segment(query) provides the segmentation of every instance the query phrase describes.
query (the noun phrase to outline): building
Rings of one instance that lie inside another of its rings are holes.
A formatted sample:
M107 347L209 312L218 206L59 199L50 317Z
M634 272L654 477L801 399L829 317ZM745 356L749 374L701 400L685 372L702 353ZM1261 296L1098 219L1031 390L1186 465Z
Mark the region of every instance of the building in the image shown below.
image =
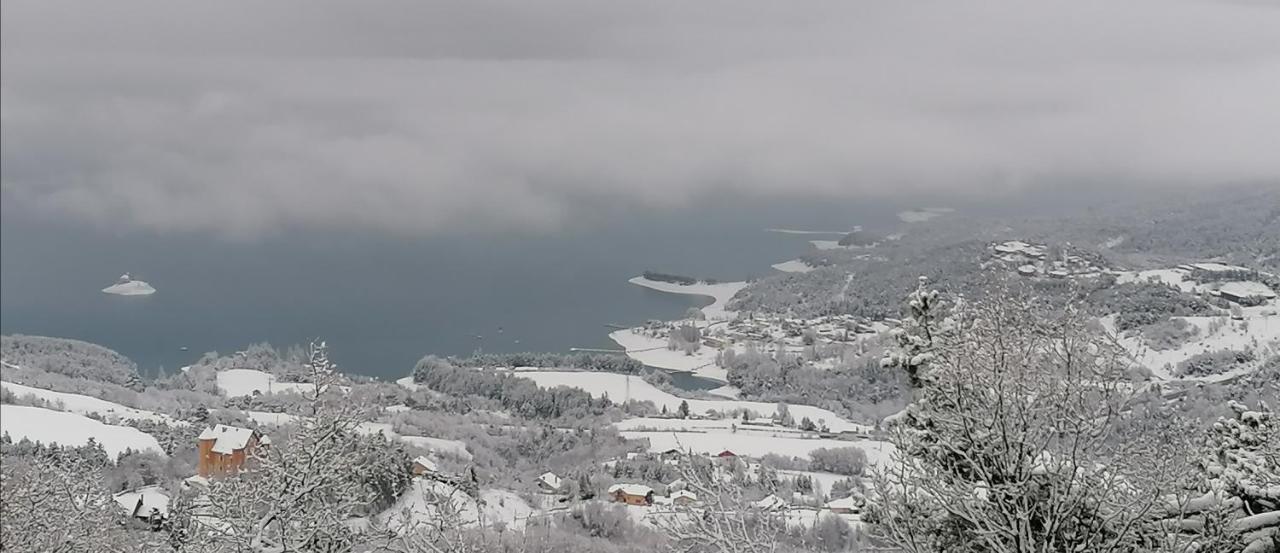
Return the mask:
M788 502L773 494L771 494L754 503L756 507L763 511L775 511L786 510L788 506Z
M838 514L855 514L860 512L862 508L862 500L853 496L848 497L831 501L826 504L826 508L832 512Z
M552 472L547 472L537 477L537 486L543 491L549 493L556 493L562 490L563 480L557 475Z
M608 494L614 501L630 505L647 506L653 504L654 493L653 489L648 486L637 484L614 484L608 488Z
M1246 307L1260 305L1277 297L1276 293L1264 283L1252 281L1225 283L1216 291L1217 295L1224 299Z
M723 450L715 456L721 459L733 460L737 458L737 454L729 450Z
M439 467L432 461L424 456L418 456L413 460L412 467L412 474L415 476L430 475L439 474Z
M205 478L237 473L259 446L267 446L270 442L269 438L254 430L219 424L213 427L205 429L198 437L198 475Z
M113 495L113 499L121 509L125 513L130 517L146 521L154 525L168 517L170 499L160 486L147 486L136 490L118 493Z
M697 495L685 489L681 489L670 494L669 497L672 505L681 506L686 506L691 505L697 502Z

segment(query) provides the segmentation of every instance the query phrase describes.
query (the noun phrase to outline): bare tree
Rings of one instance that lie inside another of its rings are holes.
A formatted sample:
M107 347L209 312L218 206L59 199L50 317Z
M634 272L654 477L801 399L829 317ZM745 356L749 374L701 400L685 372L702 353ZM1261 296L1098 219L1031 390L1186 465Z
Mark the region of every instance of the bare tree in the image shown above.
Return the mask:
M681 477L687 484L686 489L697 495L698 503L684 506L673 506L673 512L654 517L656 526L671 538L670 551L684 553L702 552L715 553L762 553L779 551L786 534L786 522L784 514L761 508L745 497L742 486L731 479L730 473L716 462L686 456L681 463Z

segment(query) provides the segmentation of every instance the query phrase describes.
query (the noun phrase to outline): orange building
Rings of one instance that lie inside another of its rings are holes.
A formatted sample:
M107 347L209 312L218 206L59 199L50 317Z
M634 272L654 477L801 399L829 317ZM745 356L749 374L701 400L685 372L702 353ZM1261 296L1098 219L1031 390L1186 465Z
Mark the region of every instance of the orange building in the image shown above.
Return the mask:
M247 458L253 454L257 447L269 445L270 439L253 430L219 424L211 428L206 428L198 438L198 474L203 477L219 476L236 473L241 470Z
M646 506L653 504L654 491L648 486L637 484L615 484L608 489L608 493L616 502L634 505Z

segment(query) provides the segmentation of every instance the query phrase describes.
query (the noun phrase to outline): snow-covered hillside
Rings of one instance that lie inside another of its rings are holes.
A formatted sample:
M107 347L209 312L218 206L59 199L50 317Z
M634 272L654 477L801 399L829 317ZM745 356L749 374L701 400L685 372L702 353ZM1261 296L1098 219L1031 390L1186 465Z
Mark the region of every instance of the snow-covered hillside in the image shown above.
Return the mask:
M59 392L7 382L0 382L0 388L10 392L19 397L33 396L53 404L62 404L60 410L83 415L94 414L106 420L144 420L176 425L185 425L190 424L159 413L132 408L112 402L85 395Z
M712 400L684 399L661 390L643 381L640 377L600 372L544 371L518 371L517 376L531 379L544 388L563 386L579 388L597 397L607 394L615 403L628 400L651 401L659 408L665 406L669 412L675 412L683 401L687 401L691 412L700 414L712 411L727 413L737 410L751 410L756 416L768 418L776 413L778 404L772 403L736 400ZM792 417L797 420L807 417L816 424L825 424L833 431L869 431L867 426L846 421L831 411L812 406L798 405L788 405Z
M424 478L417 478L393 505L378 516L380 521L393 531L407 531L418 526L440 520L440 506L451 504L459 521L465 525L486 527L501 524L509 528L522 529L529 517L538 513L516 494L505 490L481 490L479 501L448 484Z
M654 432L624 431L619 434L629 439L649 439L649 451L660 452L675 449L699 454L714 455L727 450L741 456L758 457L771 453L787 456L806 456L815 449L828 448L859 447L867 454L868 463L874 465L888 461L894 449L891 443L873 440L856 440L852 441L829 439L771 436L753 433L719 430L702 432Z
M127 449L138 451L153 451L163 456L164 452L155 438L150 435L131 427L106 424L78 414L35 407L6 404L0 404L0 432L9 434L12 440L17 441L26 438L34 442L72 446L86 445L91 437L102 445L107 454L114 458Z

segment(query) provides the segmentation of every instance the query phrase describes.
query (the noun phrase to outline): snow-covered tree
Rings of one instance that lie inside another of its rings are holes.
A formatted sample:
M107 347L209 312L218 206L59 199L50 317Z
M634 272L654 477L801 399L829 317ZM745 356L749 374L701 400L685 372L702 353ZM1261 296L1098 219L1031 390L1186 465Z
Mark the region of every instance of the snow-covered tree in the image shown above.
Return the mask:
M692 505L674 505L672 513L655 518L655 525L671 539L670 550L674 552L739 553L762 553L779 551L786 534L786 522L783 514L762 508L747 498L744 492L745 487L719 464L704 459L686 456L680 463L681 478L686 484L686 490L695 494L698 502Z
M78 553L138 551L140 545L121 530L121 515L116 504L102 483L102 466L66 450L52 449L37 456L5 454L0 462L0 550L18 552L49 552Z
M1159 434L1122 431L1131 388L1126 376L1131 366L1124 351L1093 329L1075 308L1041 305L1015 290L998 287L983 299L958 305L948 314L948 332L938 333L934 311L938 295L924 290L923 284L908 300L911 315L895 335L901 349L888 357L885 365L904 368L916 390L914 401L893 429L897 455L878 476L870 516L881 536L912 553L936 552L1133 551L1148 539L1153 511L1184 462L1167 450Z

